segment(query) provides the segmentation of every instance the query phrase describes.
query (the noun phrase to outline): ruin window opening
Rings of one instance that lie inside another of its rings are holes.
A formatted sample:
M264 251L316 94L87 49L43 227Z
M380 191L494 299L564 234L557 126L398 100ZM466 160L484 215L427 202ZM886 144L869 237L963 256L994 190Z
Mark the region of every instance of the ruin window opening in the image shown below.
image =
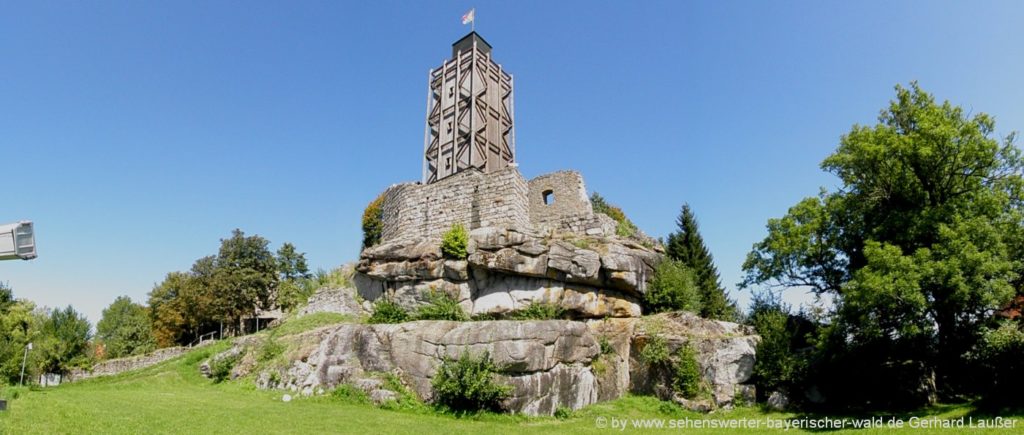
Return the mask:
M550 205L554 203L555 199L554 195L553 190L546 190L542 193L543 197L543 201L544 205Z

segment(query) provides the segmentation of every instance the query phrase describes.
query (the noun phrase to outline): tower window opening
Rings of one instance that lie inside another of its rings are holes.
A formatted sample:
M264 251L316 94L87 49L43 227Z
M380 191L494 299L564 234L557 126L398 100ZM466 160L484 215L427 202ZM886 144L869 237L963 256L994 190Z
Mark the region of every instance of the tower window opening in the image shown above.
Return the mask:
M554 203L555 199L554 194L552 190L546 190L542 192L543 199L543 203L546 205L550 205Z

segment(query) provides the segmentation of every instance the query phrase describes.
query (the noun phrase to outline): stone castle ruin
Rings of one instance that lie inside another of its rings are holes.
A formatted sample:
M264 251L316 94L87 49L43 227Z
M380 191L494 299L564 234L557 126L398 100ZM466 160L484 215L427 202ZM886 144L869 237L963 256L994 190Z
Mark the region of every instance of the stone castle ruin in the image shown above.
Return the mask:
M474 31L453 44L452 58L430 72L422 182L393 185L382 194L381 217L383 227L380 243L362 251L356 280L361 296L372 301L384 295L411 310L425 301L430 292L443 291L458 299L465 310L472 314L500 315L524 308L534 302L557 304L573 318L630 317L640 316L639 300L656 263L660 261L660 244L640 233L624 237L617 234L617 221L593 210L581 175L573 171L561 171L525 180L515 160L513 80L492 57L492 47ZM441 258L440 237L458 223L470 231L469 257L463 260Z
M452 59L430 73L423 179L419 182L394 185L383 192L380 205L382 229L379 242L362 250L352 281L357 289L322 287L296 315L330 311L360 317L376 309L371 303L385 298L412 312L441 292L455 298L463 310L480 321L421 320L394 324L344 322L290 335L254 334L236 339L230 348L202 362L198 370L208 378L226 360L234 361L229 378L255 377L257 387L287 390L304 395L320 394L343 385L358 389L378 405L396 400L404 387L426 402L433 399L432 380L444 359L485 352L501 370L496 381L511 387L511 395L500 404L503 410L532 415L552 415L562 408L575 409L628 394L652 394L696 410L709 410L752 399L754 387L742 384L751 377L757 338L749 327L680 312L641 317L640 302L664 248L633 228L623 233L620 222L593 209L580 173L565 170L526 180L516 168L511 76L491 59L491 47L474 31L454 44ZM685 347L695 351L707 397L690 400L675 392L673 372L664 364L652 365L644 360L642 350L658 341L671 356ZM82 378L144 367L170 354L161 353L109 362L75 376ZM457 223L468 229L467 258L444 258L441 249L442 236ZM561 319L503 320L537 302L560 307ZM270 339L285 347L288 365L258 364ZM384 374L397 376L403 388L391 387Z

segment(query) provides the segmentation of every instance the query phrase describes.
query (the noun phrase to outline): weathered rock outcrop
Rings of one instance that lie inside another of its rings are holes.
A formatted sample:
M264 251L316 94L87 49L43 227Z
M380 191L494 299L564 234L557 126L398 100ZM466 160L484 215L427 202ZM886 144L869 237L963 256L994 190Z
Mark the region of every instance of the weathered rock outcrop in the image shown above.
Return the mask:
M730 323L702 319L690 314L671 314L644 318L609 318L585 322L565 320L452 322L448 321L421 321L398 324L340 324L296 335L293 339L310 343L303 352L290 354L291 366L257 374L260 388L284 388L310 395L345 384L353 385L383 400L392 396L378 385L382 373L394 373L419 397L428 401L432 399L431 380L445 357L456 358L466 351L476 355L486 352L503 371L499 380L513 387L512 395L503 405L508 411L533 415L550 415L561 406L576 409L601 401L615 399L629 392L657 394L671 399L664 373L649 369L636 355L653 333L659 334L673 347L688 342L696 347L703 377L714 393L711 406L729 406L751 374L756 338L746 328ZM240 340L233 353L251 344Z
M299 316L322 312L335 313L357 316L366 314L363 308L356 298L356 292L354 288L340 288L324 287L319 289L312 295L308 299L307 304L300 309L297 314Z
M756 348L759 338L750 327L728 322L704 319L688 312L673 312L643 318L637 324L632 339L631 354L631 391L656 395L664 399L676 399L672 387L671 373L658 367L651 367L642 363L640 352L655 335L665 340L669 354L675 354L680 347L688 344L695 350L703 379L709 387L713 404L719 406L731 404L737 396L752 400L754 392L752 386L740 385L752 376Z
M641 315L639 301L646 289L646 282L662 255L653 247L646 247L631 239L612 237L589 237L571 235L566 238L542 237L504 228L484 227L471 231L467 260L450 260L442 258L439 241L431 240L385 243L362 251L355 280L360 296L371 301L386 295L410 310L423 302L430 291L442 291L458 299L465 310L472 314L503 314L523 308L534 302L554 303L562 307L572 318L636 317Z

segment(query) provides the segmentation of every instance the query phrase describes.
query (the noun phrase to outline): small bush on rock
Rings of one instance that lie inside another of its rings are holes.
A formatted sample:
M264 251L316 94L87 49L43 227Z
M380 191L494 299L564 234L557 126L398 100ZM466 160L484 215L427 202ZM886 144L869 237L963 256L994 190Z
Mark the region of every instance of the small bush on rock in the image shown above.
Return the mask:
M644 297L644 306L649 313L655 313L668 311L683 310L695 312L699 312L701 305L700 292L696 285L692 271L680 262L675 260L667 260L662 262L656 267L654 276L649 285L648 290Z
M211 371L211 377L215 383L219 383L230 378L231 372L234 367L241 358L241 354L235 354L212 360L210 365Z
M381 238L383 229L382 206L384 196L381 194L369 204L364 211L362 219L363 241L363 249L377 244Z
M498 382L494 377L500 370L491 360L489 354L485 352L479 356L473 356L465 352L457 359L445 357L433 378L432 383L436 404L456 412L466 412L483 410L500 411L502 401L511 395L512 387Z
M383 298L374 304L374 309L372 314L366 322L373 324L390 323L402 323L410 320L410 316L403 308L396 303Z
M524 309L509 314L508 319L513 320L543 320L560 319L564 314L564 309L556 304L544 302L533 301Z
M688 343L678 349L676 353L676 360L673 365L673 385L674 389L688 399L694 399L704 390L702 378L699 365L696 358L696 352L689 343Z
M462 309L457 300L446 293L439 291L431 291L428 296L428 303L418 309L415 316L416 320L438 320L465 321L469 320L469 316Z
M468 244L468 232L462 224L454 224L451 229L443 234L441 246L442 254L446 258L462 260L467 258L468 254L467 250Z
M639 355L641 360L650 366L667 363L670 358L667 341L661 336L656 334L652 334L647 339L645 346L640 351Z

